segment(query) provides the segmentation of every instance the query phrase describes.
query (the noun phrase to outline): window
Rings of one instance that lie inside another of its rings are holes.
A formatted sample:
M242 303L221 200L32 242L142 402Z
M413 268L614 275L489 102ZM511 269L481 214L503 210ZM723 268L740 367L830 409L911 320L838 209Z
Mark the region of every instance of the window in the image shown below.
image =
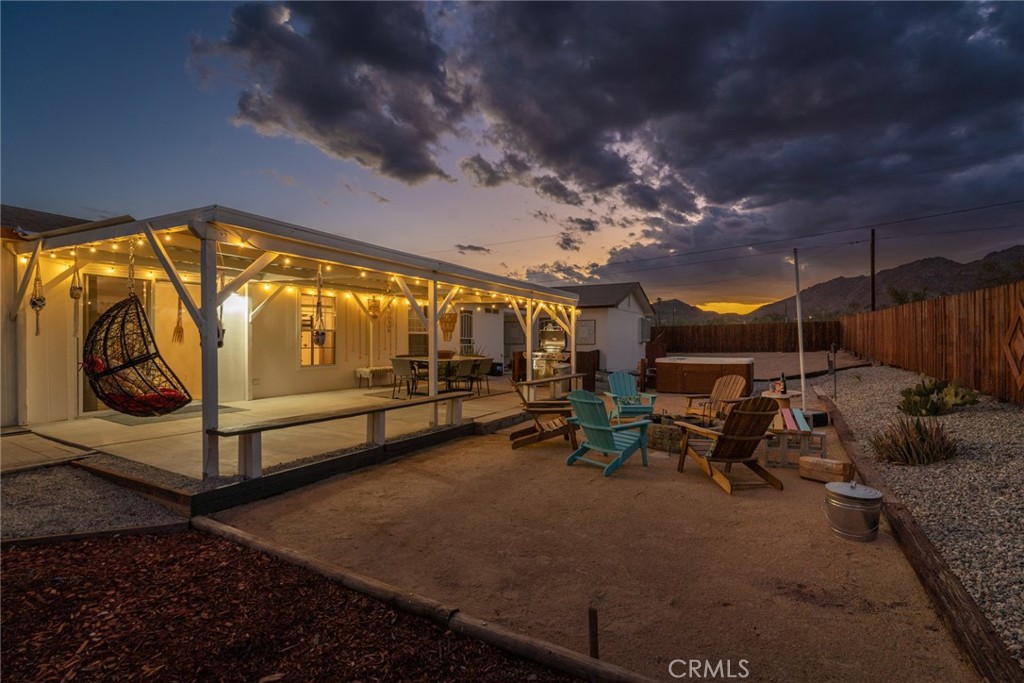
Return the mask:
M460 342L460 354L465 355L473 355L475 348L473 333L473 310L462 310L459 316Z
M640 318L639 322L640 328L639 326L640 343L646 343L651 341L651 320L648 318Z
M335 299L331 297L322 297L321 301L326 337L323 347L314 345L312 337L314 316L316 311L316 297L312 295L301 295L300 308L301 323L300 342L301 367L314 366L333 365L335 361L336 337L336 312Z
M415 356L426 356L428 353L428 331L426 326L414 309L411 306L408 312L408 354Z

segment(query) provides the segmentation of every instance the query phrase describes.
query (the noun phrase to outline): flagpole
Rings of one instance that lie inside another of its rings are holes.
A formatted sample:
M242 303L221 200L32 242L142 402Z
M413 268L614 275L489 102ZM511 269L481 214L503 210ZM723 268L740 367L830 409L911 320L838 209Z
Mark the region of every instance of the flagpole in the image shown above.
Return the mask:
M798 249L794 248L793 252L794 256L795 277L796 285L796 308L798 343L799 363L800 373L801 401L801 409L805 411L806 407L805 371L804 356L804 349L802 329L802 317L800 291L800 277L799 272Z

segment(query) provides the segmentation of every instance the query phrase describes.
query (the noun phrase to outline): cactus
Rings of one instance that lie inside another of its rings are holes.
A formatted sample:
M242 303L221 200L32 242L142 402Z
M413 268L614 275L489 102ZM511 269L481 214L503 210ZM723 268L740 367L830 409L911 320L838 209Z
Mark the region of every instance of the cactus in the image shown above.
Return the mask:
M898 407L903 412L912 416L934 416L948 413L960 406L974 404L978 399L978 393L967 388L960 386L958 380L949 381L936 379L922 375L919 383L900 392L902 399Z

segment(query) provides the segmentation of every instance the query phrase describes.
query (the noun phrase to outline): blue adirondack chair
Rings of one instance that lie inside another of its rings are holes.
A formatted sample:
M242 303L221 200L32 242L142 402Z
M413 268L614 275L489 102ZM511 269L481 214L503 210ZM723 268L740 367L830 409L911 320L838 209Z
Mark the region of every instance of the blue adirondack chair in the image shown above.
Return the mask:
M608 376L608 380L610 391L604 393L612 399L614 404L609 416L620 423L622 417L631 417L647 415L653 415L655 401L658 396L648 393L641 393L637 391L637 379L631 374L624 371L615 371Z
M640 420L611 426L604 401L589 391L576 390L567 395L575 415L568 419L570 423L579 425L583 429L585 440L567 459L566 464L571 465L578 460L604 468L604 476L609 476L617 469L634 453L639 450L641 454L643 465L647 467L647 426L652 422L648 420ZM583 456L590 451L594 451L612 458L610 462L599 461Z

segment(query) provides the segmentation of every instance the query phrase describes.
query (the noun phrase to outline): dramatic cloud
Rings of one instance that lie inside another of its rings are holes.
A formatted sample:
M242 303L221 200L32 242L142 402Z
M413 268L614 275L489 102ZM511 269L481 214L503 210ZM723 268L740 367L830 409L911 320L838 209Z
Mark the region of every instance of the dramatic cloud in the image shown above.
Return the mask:
M841 238L807 240L858 226L1018 198L1024 183L1024 88L1024 3L524 3L502 2L438 6L400 3L247 4L234 9L232 31L218 43L197 43L196 54L233 57L252 83L240 96L236 121L268 135L288 135L406 183L450 178L439 160L445 136L470 137L485 151L456 162L467 180L482 191L512 182L567 210L590 210L595 219L566 219L552 211L528 209L533 218L561 225L556 247L575 254L605 225L635 235L608 254L608 262L586 268L586 277L644 279L667 287L778 267L777 251L795 246L836 249ZM969 222L933 221L913 226L918 233L1024 222L1019 205ZM699 255L755 242L775 246L731 253L735 263L697 266ZM542 265L528 274L563 280L573 269Z
M204 57L220 55L234 59L253 83L240 94L235 121L268 136L284 135L305 141L336 157L355 161L382 174L414 184L432 177L450 179L435 161L441 135L454 132L466 109L447 79L444 52L433 38L420 5L396 3L256 3L241 5L233 11L231 32L218 43L194 40L194 51L202 62Z

